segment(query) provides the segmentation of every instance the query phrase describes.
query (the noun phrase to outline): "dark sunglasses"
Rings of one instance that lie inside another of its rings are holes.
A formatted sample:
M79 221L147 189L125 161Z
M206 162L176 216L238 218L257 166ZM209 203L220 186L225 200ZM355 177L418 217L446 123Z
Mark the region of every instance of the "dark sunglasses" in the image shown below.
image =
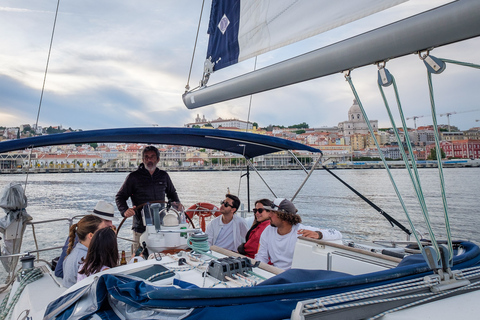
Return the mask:
M263 208L261 208L257 209L255 208L252 210L255 215L257 212L261 214L265 211L265 212L269 212L271 211Z
M220 202L220 204L227 208L230 207L234 208L232 207L234 206L230 204L224 200Z

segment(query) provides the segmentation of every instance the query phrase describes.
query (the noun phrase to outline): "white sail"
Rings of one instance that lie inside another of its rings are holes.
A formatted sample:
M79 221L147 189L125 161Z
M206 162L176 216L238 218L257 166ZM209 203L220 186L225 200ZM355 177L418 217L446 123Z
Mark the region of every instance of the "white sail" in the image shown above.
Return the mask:
M476 0L458 0L422 13L310 52L255 71L209 86L203 85L200 89L187 92L182 96L186 108L192 109L224 101L258 93L360 67L413 53L480 36L480 2Z
M312 1L302 0L239 0L237 1L213 1L212 6L209 31L210 37L209 50L207 54L215 64L214 69L216 70L269 51L338 27L401 3L408 0L352 0L318 0Z

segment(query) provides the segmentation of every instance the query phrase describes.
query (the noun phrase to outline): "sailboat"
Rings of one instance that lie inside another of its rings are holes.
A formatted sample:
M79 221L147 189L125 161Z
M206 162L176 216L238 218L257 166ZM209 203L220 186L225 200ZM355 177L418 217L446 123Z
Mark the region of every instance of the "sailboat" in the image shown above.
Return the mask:
M463 318L472 318L479 314L475 303L480 295L478 290L480 251L479 245L466 241L454 241L449 232L446 240L439 242L431 231L428 240L419 238L412 221L408 217L412 237L417 241L407 242L408 248L382 248L345 242L337 243L301 238L297 241L291 270L283 272L218 248L175 255L153 255L154 259L110 269L83 280L68 290L62 287L44 264L32 265L31 256L22 254L22 269L11 289L19 294L5 296L5 315L43 317L47 319L89 318L93 316L111 319L189 319L222 318L235 319L356 319L371 318L394 319L398 317L444 317L450 309ZM233 43L219 44L212 36L204 76L199 87L182 95L187 108L194 108L344 71L356 100L361 103L348 71L372 63L379 64L378 83L381 88L396 84L394 78L385 67L386 60L419 51L430 73L441 73L446 62L430 55L432 48L480 36L480 4L473 0L460 0L310 53L212 86L207 86L214 70L234 64L240 56L214 55L213 50L228 47ZM248 133L231 133L215 130L167 128L132 128L73 133L0 142L0 152L53 144L95 142L130 142L163 143L213 148L242 154L249 160L258 155L285 150L303 150L320 153L315 149L276 138L264 138ZM233 11L224 10L229 2L239 6L241 1L213 1L210 26L222 34L229 33L229 26L238 26L240 22L232 18ZM429 217L415 165L406 165L419 199L426 225ZM281 5L274 1L279 10L274 19L295 6L295 0ZM195 228L180 231L189 234L188 242L199 240ZM448 231L448 207L444 198L445 222ZM162 226L154 222L150 226L160 234ZM345 23L361 17L353 15L346 19ZM402 155L408 161L411 153ZM361 107L368 125L368 116ZM442 164L438 162L440 177ZM394 44L386 40L395 38Z

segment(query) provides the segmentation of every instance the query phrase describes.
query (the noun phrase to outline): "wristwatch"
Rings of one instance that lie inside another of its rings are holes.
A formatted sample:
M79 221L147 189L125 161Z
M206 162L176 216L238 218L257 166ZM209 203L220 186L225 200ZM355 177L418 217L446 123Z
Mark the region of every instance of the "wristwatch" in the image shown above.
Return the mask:
M318 237L319 240L323 238L323 236L322 232L318 231L315 232L319 235L319 239Z

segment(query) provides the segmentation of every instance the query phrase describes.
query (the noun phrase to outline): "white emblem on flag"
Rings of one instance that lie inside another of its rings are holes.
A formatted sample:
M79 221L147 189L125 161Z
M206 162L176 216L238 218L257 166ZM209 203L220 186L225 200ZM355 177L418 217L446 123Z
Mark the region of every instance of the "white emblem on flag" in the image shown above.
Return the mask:
M224 14L218 25L219 30L224 34L226 30L230 23L229 19L227 18L225 14Z

